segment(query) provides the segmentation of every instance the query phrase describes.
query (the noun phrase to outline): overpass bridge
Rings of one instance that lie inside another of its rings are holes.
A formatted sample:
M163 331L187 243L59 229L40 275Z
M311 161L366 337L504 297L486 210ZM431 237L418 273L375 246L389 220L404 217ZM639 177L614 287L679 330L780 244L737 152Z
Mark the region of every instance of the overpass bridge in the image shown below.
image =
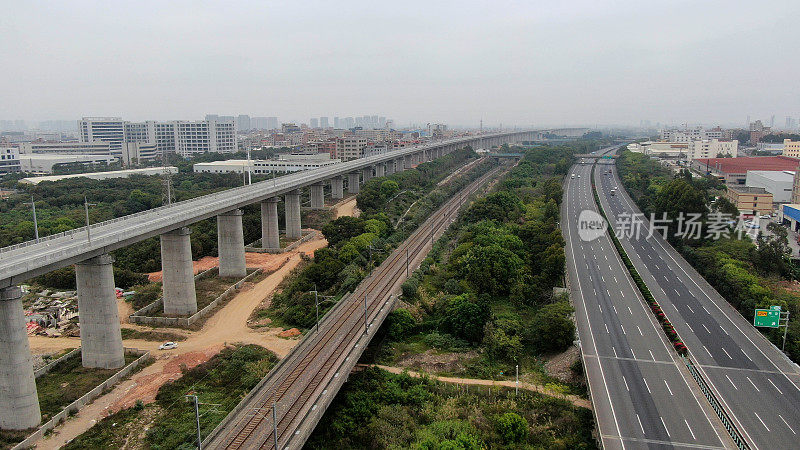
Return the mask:
M515 131L451 139L407 148L285 176L188 200L8 247L0 249L0 388L0 429L25 429L37 426L41 418L22 306L19 282L75 263L81 331L82 362L85 367L116 368L124 366L124 355L114 289L113 260L109 252L155 236L161 237L164 312L171 315L190 315L197 311L191 254L190 224L216 216L218 228L219 273L223 276L246 276L241 207L260 202L262 223L262 247L275 250L280 250L277 203L281 196L285 198L286 237L297 238L301 237L300 190L309 187L312 208L323 208L325 183L330 183L332 198L342 198L345 182L350 193L358 193L359 186L374 176L385 176L467 146L491 147L530 139L534 131Z

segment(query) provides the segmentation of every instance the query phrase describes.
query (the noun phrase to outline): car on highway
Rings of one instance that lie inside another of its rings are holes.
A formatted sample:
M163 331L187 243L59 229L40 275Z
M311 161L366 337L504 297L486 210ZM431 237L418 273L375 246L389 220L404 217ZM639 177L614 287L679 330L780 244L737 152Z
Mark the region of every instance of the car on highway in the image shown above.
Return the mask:
M178 343L169 341L164 343L159 346L159 350L169 350L174 349L178 347Z

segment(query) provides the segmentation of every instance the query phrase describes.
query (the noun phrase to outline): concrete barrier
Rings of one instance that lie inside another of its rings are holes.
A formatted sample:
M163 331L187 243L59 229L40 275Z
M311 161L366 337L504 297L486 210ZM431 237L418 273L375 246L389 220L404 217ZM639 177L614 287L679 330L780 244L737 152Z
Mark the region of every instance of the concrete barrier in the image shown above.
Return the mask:
M42 424L39 428L24 440L12 448L12 450L31 448L49 431L57 426L62 422L66 420L68 416L79 411L82 407L91 402L101 395L108 389L115 385L140 365L151 357L149 352L136 349L126 348L124 353L140 355L138 358L107 379L102 383L78 399L73 402L46 422ZM80 347L72 352L65 356L71 355L76 352L80 352Z
M304 229L303 232L304 236L299 239L294 241L287 246L279 250L267 249L261 248L261 239L259 239L250 244L245 247L245 252L260 253L276 253L274 254L282 253L293 250L303 243L307 242L317 236L319 232L313 229Z
M174 326L177 327L188 327L207 315L213 310L222 302L233 296L242 286L246 282L250 280L263 271L263 269L258 268L246 276L229 287L208 305L201 309L191 316L187 317L168 317L148 316L153 310L157 310L159 306L163 305L163 297L137 311L128 317L131 323ZM209 276L211 272L218 268L211 268L195 276L196 281Z
M75 349L60 357L46 365L34 371L35 378L38 378L46 374L56 366L61 363L73 357L80 355L81 351L81 347Z

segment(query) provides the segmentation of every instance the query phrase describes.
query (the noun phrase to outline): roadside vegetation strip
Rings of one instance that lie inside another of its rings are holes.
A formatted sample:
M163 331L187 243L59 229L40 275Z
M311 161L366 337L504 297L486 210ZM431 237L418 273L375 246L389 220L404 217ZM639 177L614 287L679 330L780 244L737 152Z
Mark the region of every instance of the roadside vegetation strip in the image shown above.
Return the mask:
M607 231L618 253L640 292L661 325L664 332L671 342L692 376L709 402L731 437L738 448L743 450L750 448L702 376L699 371L695 368L687 347L683 343L669 320L634 266L613 230L609 228ZM592 165L591 183L593 196L599 211L610 228L611 224L604 211L594 182L596 165Z

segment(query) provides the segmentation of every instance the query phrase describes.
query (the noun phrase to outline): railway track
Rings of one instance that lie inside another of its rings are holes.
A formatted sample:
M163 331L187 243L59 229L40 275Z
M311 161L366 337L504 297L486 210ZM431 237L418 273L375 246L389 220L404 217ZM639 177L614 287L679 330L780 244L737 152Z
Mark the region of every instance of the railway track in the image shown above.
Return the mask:
M475 192L502 168L497 166L461 190L436 211L401 244L392 253L369 277L362 281L352 294L342 299L321 321L319 329L303 340L231 413L205 440L204 447L232 449L269 448L286 448L301 448L325 408L318 409L319 403L329 404L367 344L390 311L395 291L404 280L408 264L415 268L427 254L426 250L438 235L444 232L465 199ZM277 422L273 421L273 403Z

